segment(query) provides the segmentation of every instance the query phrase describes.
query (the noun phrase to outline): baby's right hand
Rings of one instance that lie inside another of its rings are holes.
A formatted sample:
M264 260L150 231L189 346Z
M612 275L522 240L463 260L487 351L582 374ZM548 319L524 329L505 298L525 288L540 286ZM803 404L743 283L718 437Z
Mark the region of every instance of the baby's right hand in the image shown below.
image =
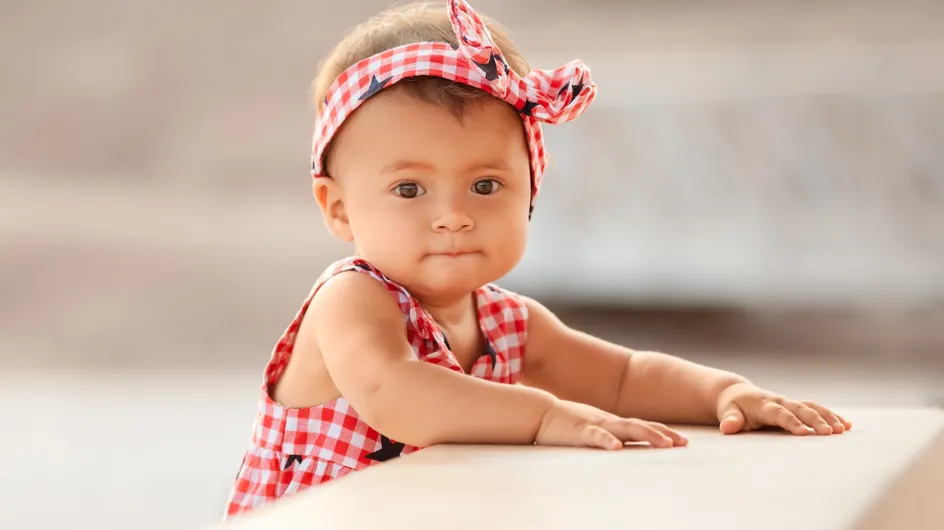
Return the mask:
M544 415L534 443L542 445L591 447L613 450L621 449L625 442L646 442L655 447L666 447L685 446L688 442L687 438L663 424L636 419L623 418L588 405L574 402L560 400Z

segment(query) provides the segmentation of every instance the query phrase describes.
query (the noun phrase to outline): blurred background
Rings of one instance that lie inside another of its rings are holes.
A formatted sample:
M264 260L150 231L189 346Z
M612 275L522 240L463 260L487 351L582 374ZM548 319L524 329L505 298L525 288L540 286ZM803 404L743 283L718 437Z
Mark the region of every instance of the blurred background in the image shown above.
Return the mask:
M307 92L319 61L349 27L390 4L385 0L255 3L115 0L4 2L0 25L0 419L0 528L191 528L218 521L250 431L261 373L272 347L323 268L350 250L329 238L310 193L309 152L313 115ZM777 390L837 406L925 406L944 402L944 3L910 0L795 2L782 1L475 0L475 8L501 20L535 67L552 68L578 56L590 65L601 91L593 108L575 123L545 129L553 159L536 209L527 257L503 285L542 300L573 325L634 348L660 350L737 371Z

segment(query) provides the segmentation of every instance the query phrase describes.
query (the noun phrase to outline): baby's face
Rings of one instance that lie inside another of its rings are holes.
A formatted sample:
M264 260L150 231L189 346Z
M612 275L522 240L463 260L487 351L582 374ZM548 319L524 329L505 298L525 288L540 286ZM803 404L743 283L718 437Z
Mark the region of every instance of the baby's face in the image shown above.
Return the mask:
M521 117L512 107L496 99L484 98L469 105L461 121L444 108L417 100L394 88L379 93L350 116L335 141L331 171L336 180L350 232L359 255L371 262L393 280L407 287L413 295L430 300L463 295L510 272L521 258L525 249L531 188L529 156Z

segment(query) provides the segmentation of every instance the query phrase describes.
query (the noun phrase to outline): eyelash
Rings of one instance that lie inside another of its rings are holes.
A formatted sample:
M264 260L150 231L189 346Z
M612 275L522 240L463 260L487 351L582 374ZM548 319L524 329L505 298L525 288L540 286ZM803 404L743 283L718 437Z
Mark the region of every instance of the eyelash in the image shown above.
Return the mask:
M421 196L425 194L425 190L418 183L410 181L406 181L397 184L393 189L394 195L406 199L413 199ZM418 191L417 195L410 197L405 196L398 192L403 186L415 186ZM418 192L422 191L422 193Z
M494 178L482 178L484 179L477 180L472 186L473 191L475 191L476 186L481 183L486 182L491 182L493 185L493 189L490 193L480 194L481 195L491 195L495 193L503 187L503 184L498 180Z
M406 199L412 199L420 197L426 193L426 191L419 183L411 181L407 181L396 184L392 191L397 196ZM473 192L482 195L492 195L502 188L503 184L496 178L483 178L473 183L471 188ZM476 186L484 182L491 182L493 188L490 193L477 193ZM414 186L417 190L417 194L412 196L406 196L402 194L402 188L405 186Z

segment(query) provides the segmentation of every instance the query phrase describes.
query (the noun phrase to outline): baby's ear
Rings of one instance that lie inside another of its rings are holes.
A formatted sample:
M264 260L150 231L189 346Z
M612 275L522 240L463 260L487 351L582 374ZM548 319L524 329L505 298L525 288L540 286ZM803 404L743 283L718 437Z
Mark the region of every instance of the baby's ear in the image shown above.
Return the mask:
M313 195L322 210L326 226L335 237L344 242L353 242L353 236L343 200L342 190L338 182L329 177L314 178L313 187Z

